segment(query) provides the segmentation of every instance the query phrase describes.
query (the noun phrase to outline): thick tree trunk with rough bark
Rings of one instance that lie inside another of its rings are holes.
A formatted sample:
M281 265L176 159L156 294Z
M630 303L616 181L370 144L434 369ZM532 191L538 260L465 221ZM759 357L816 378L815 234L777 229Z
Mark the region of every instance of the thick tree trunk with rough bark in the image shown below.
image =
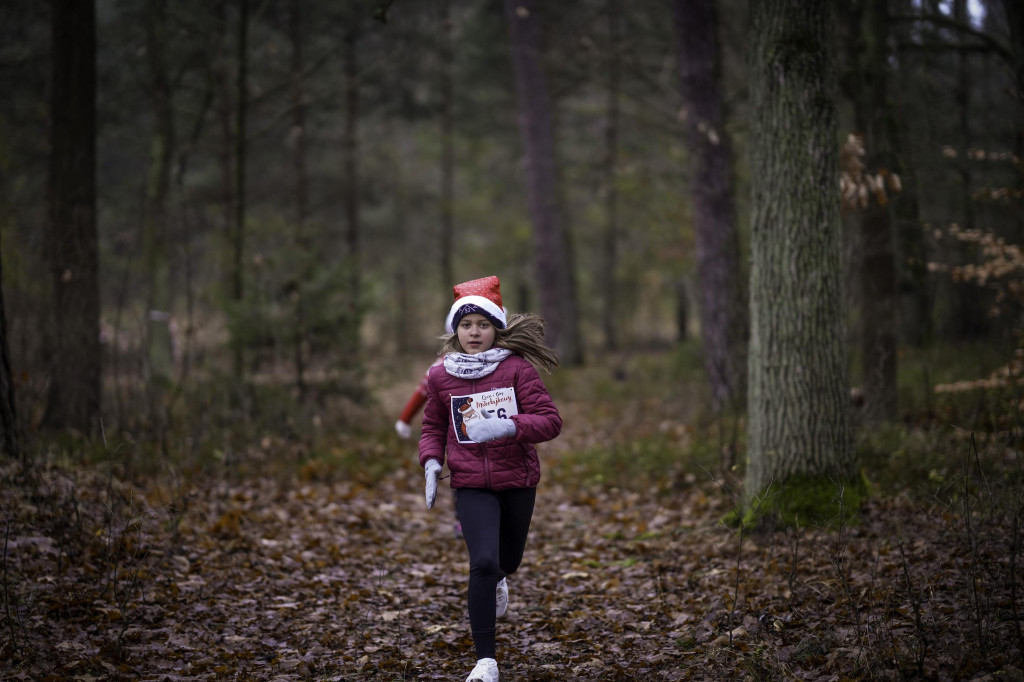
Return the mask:
M745 391L745 315L734 195L732 144L725 128L721 97L720 54L715 0L675 0L673 5L678 47L678 65L685 106L688 149L691 156L690 196L692 200L699 282L700 318L706 371L710 382L714 409L721 409L731 399L742 399Z
M542 61L541 27L538 12L541 3L536 0L504 0L505 13L510 32L515 73L520 128L525 148L525 171L530 212L533 225L536 271L540 302L540 312L546 321L547 342L558 351L562 362L571 365L582 363L583 353L579 331L574 267L568 231L561 202L558 167L550 102Z
M751 4L751 171L752 187L751 282L749 374L747 495L750 500L772 487L802 478L852 480L855 472L848 407L849 400L838 191L838 157L834 23L830 3L792 3L787 0L761 0Z
M49 217L47 247L54 291L51 377L45 423L55 428L72 428L86 434L98 432L101 403L101 351L99 329L100 302L99 285L98 238L96 219L96 33L95 8L93 0L52 0L53 76L51 95L51 147L49 189Z

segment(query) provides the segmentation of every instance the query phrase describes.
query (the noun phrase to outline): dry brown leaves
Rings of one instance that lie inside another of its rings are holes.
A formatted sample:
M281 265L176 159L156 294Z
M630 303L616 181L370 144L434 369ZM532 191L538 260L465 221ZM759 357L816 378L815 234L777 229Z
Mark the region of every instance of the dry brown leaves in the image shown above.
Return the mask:
M420 470L397 456L393 476L370 489L341 480L308 482L263 480L169 491L155 484L133 486L86 472L35 471L30 482L6 472L2 501L5 521L0 678L30 680L462 680L474 662L464 601L466 582L465 546L453 534L450 495L443 489L433 512L423 508ZM731 503L714 485L696 485L667 500L613 489L575 490L543 482L523 568L509 580L512 605L498 625L498 652L504 680L907 679L963 679L1020 665L1019 607L1011 590L1012 537L995 517L972 514L969 530L960 511L921 508L903 500L876 500L864 512L861 525L828 532L819 528L742 537L718 522Z

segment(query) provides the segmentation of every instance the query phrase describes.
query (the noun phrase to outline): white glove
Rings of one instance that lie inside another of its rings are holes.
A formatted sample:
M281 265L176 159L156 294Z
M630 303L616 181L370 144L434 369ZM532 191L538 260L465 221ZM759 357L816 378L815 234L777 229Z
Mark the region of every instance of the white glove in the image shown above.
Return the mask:
M411 428L409 424L400 420L395 423L395 429L397 433L401 438L406 439L410 438L411 432Z
M478 443L486 442L500 438L513 437L516 433L516 427L514 421L510 419L496 418L485 414L486 419L475 420L466 425L466 431L469 438Z
M425 466L425 477L426 481L425 492L425 496L427 509L431 509L435 502L438 477L442 469L441 465L435 459L430 459Z

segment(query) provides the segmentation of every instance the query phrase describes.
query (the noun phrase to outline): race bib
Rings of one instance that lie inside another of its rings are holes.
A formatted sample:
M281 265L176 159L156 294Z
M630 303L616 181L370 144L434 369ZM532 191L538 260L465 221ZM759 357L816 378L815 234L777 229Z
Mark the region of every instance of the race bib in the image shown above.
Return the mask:
M493 418L502 418L506 419L518 414L515 392L513 387L495 389L482 393L451 397L451 418L458 442L463 443L475 443L466 433L466 424L478 419Z

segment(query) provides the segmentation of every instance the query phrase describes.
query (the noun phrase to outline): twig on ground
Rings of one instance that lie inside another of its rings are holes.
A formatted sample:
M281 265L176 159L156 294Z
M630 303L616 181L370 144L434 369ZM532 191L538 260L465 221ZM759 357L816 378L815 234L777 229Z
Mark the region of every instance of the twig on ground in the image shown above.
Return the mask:
M10 634L11 640L12 653L16 653L18 649L18 641L15 626L15 620L11 608L12 597L9 580L9 545L11 521L9 516L5 524L4 548L3 557L3 578L4 600L5 619L7 623Z
M919 643L917 649L916 662L918 675L923 678L924 674L924 664L929 646L928 640L922 622L920 601L915 591L911 577L903 541L898 542L908 595L913 609L915 630Z
M969 577L972 602L974 610L976 632L983 659L987 655L987 639L985 635L984 619L979 584L981 579L980 568L979 542L974 529L970 485L971 474L970 457L972 449L977 460L977 454L975 438L972 431L968 453L963 468L962 508L970 555L970 566Z
M855 626L857 642L858 660L866 647L859 608L855 602L855 595L851 585L847 539L847 527L853 512L849 514L845 502L845 486L840 484L833 502L838 503L838 524L836 532L835 551L830 551L827 545L823 547L834 571L839 579L848 613Z

